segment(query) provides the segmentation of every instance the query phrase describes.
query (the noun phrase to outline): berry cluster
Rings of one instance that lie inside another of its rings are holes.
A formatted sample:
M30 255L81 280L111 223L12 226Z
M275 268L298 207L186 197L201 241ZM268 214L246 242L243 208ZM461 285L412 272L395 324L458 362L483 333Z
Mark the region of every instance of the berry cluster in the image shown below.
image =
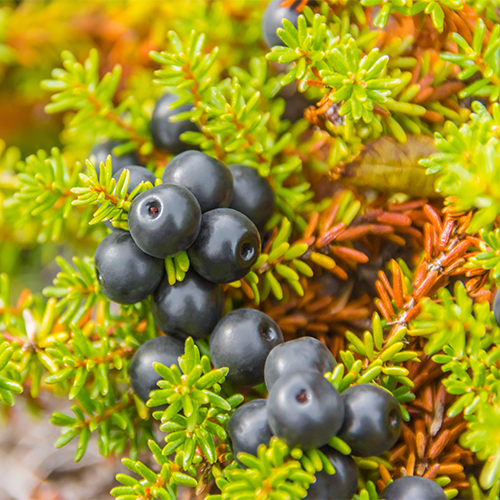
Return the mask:
M339 499L351 498L357 490L358 470L353 459L328 446L334 437L338 436L348 444L355 456L362 457L379 455L393 446L400 435L402 419L399 404L392 394L379 387L371 385L357 385L340 394L323 375L333 370L337 363L328 348L315 338L305 337L277 345L268 353L262 373L269 393L268 399L252 401L239 408L230 419L228 429L233 452L236 458L241 451L256 455L259 444L268 444L273 434L286 442L291 448L298 447L305 450L319 448L334 466L336 473L331 476L322 471L317 474L317 479L308 492L308 499L334 498ZM237 330L222 328L215 331L210 344L212 357L217 367L218 351L214 348L223 345L218 338L234 338L238 336ZM224 360L230 360L229 378L231 375L231 364L236 372L242 362L238 356L225 353ZM254 376L253 381L261 381Z
M153 294L152 313L159 329L176 337L201 339L209 335L221 317L224 301L221 284L237 281L248 273L260 255L261 241L259 233L273 214L275 206L274 194L268 182L260 176L255 169L241 165L226 165L202 152L191 150L180 139L180 135L191 128L191 122L170 122L170 118L183 109L171 110L172 96L166 95L158 100L151 122L151 133L157 147L179 152L166 166L161 181L148 169L137 165L139 160L135 154L117 156L112 152L121 143L112 141L94 146L90 156L96 163L111 155L113 177L117 179L125 167L130 171L128 195L141 184L148 182L154 186L134 198L128 214L129 232L115 229L99 244L95 254L95 265L102 292L111 300L121 304L135 304ZM182 281L170 285L164 270L164 259L178 255L187 251L191 267Z

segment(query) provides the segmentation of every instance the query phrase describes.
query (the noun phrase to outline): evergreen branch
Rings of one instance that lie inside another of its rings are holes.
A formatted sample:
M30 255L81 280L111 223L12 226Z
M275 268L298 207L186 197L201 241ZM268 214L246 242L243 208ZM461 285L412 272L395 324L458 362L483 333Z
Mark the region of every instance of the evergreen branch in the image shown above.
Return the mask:
M216 479L216 483L221 491L221 495L209 495L206 500L253 500L257 498L264 500L269 500L275 498L288 498L292 500L299 500L306 496L309 485L314 482L314 475L303 470L299 461L292 459L287 460L290 450L284 443L274 437L267 449L265 445L260 445L257 457L244 453L240 453L240 459L247 468L243 469L236 467L228 467Z
M175 451L182 459L183 468L188 469L193 462L197 448L201 451L202 455L207 463L212 464L217 461L216 439L223 442L228 439L225 429L231 411L244 400L241 395L234 395L226 399L220 395L221 389L220 385L224 380L228 368L211 369L209 357L200 355L199 350L190 337L186 342L185 353L179 360L180 371L174 364L170 369L156 362L154 367L164 380L158 382L159 390L152 391L147 405L154 408L168 403L167 410L153 412L154 417L161 420L160 430L166 432L164 454L169 455ZM178 414L182 409L183 415Z
M14 403L14 399L12 395L22 393L23 389L20 384L12 379L8 369L8 365L12 357L13 352L12 348L7 341L0 344L0 400L6 404L12 406Z
M69 132L73 135L91 135L94 143L97 137L104 136L113 139L125 141L124 145L120 147L119 155L136 150L146 156L152 153L153 146L149 136L148 126L149 120L144 111L134 98L130 98L115 108L113 101L121 76L121 66L117 65L99 81L99 58L97 49L92 49L84 64L78 63L74 55L68 51L62 52L62 62L64 69L54 69L52 73L53 80L44 80L41 88L55 93L52 97L52 102L46 106L46 113L57 113L67 111L77 111L68 124Z
M451 122L446 123L446 137L436 132L435 139L436 145L440 152L420 161L423 166L427 167L428 174L438 174L438 179L436 183L436 190L447 197L446 203L450 214L461 214L473 209L477 209L471 222L469 232L476 232L481 228L486 227L493 222L500 210L500 194L498 190L500 170L498 165L500 161L498 131L498 127L500 123L500 108L498 104L493 105L491 115L482 104L476 102L472 104L474 112L469 122L459 128Z
M483 20L479 18L476 27L471 45L458 33L451 33L451 40L456 43L458 48L461 49L461 53L444 53L440 55L441 59L457 64L462 70L458 75L459 80L468 80L480 71L482 78L477 79L464 89L459 92L459 97L463 98L471 96L489 97L490 101L497 101L500 95L499 84L500 86L500 65L499 61L500 53L500 25L496 24L491 34L487 32L486 26ZM488 34L488 39L484 38Z
M149 182L142 182L129 194L127 194L130 176L130 171L126 169L123 170L118 180L112 177L112 171L111 156L108 156L105 164L101 164L99 178L92 162L87 160L88 175L80 174L80 179L88 187L74 187L70 191L79 197L71 203L77 206L101 204L89 223L90 225L99 223L103 221L110 220L114 226L123 229L128 230L127 214L130 207L131 203L135 196L154 186Z
M177 496L177 489L178 485L186 486L192 488L197 487L196 470L193 466L189 472L181 472L181 469L177 463L171 461L161 453L163 452L154 441L150 439L148 445L156 461L161 466L161 470L158 474L154 472L141 462L123 458L122 462L129 470L143 478L141 481L124 474L118 474L117 479L123 486L116 487L110 492L118 500L152 500L158 498L162 500L176 500Z
M498 403L500 396L500 353L497 346L500 341L500 331L487 302L473 304L461 282L456 282L453 295L445 288L440 289L437 297L439 301L428 299L422 304L422 312L416 320L412 322L410 334L424 336L428 339L425 348L426 353L434 354L433 360L442 365L443 373L450 373L443 383L449 393L459 397L448 409L448 415L452 417L463 412L469 428L463 435L462 444L476 453L480 459L486 461L479 479L482 487L488 489L498 484L500 476L500 437L496 423L498 416Z
M62 270L54 280L54 286L46 287L42 292L49 297L55 297L60 299L55 307L55 311L58 316L58 322L61 324L76 324L99 302L106 299L99 291L99 286L92 259L81 260L74 257L73 262L77 268L76 270L66 261L62 257L57 257L56 260Z
M55 241L60 239L65 223L72 214L72 203L74 199L71 189L75 184L82 167L77 163L71 169L58 148L53 148L50 157L43 151L39 151L36 155L32 155L18 165L20 172L17 177L20 183L19 187L12 198L6 202L8 216L16 224L25 224L34 218L42 221L43 229L38 238L40 243L50 239ZM87 221L83 216L79 229L81 236L87 225Z
M73 417L56 412L52 415L51 423L56 426L63 427L61 435L56 442L56 449L64 446L78 436L78 445L74 458L76 462L80 461L84 455L93 432L99 431L98 444L100 453L107 458L111 452L122 453L127 444L131 445L130 455L136 455L139 448L143 446L145 440L153 439L152 432L148 423L138 417L135 399L127 393L123 394L119 403L115 403L115 392L111 387L105 399L101 401L92 398L90 394L84 389L80 390L76 398L79 405L72 405Z

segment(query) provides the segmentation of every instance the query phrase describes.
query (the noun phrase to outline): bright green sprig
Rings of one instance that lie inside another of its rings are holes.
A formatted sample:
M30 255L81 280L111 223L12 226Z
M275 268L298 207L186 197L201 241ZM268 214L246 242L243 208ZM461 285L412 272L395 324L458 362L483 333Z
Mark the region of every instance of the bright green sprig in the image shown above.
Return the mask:
M167 434L165 438L166 445L163 450L164 455L168 455L175 452L181 456L184 469L188 469L193 462L198 447L207 461L212 464L217 461L216 439L227 440L227 434L225 428L230 415L236 406L243 402L243 397L237 394L226 398L221 395L221 386L228 371L228 368L212 369L208 355L200 356L200 352L192 338L188 338L185 345L185 354L179 358L179 368L175 365L169 368L159 363L153 363L154 368L163 379L158 382L159 389L151 392L148 406L154 408L168 403L167 409L155 411L153 415L162 421L160 429Z
M78 323L85 314L100 300L105 298L99 291L99 286L95 271L94 263L91 259L82 260L76 257L73 260L76 270L66 261L61 257L57 257L56 260L61 269L54 280L53 286L46 287L43 291L44 295L60 299L54 309L54 314L57 314L59 323L64 324Z
M78 463L83 457L93 433L98 432L97 443L101 454L106 457L111 453L122 454L127 446L131 446L129 453L131 457L137 456L138 450L144 447L146 441L153 438L150 423L140 418L138 414L134 398L129 393L123 393L117 403L115 390L110 386L106 396L101 399L96 399L95 395L90 393L85 389L81 389L75 399L78 404L74 404L71 408L74 416L70 416L57 412L52 415L51 424L63 428L60 436L55 444L56 448L61 448L74 439L78 437L78 444L74 458Z
M330 90L327 96L339 117L337 126L327 125L334 135L343 136L346 141L352 142L356 136L365 137L379 137L386 129L401 142L406 142L405 129L415 132L415 128L420 131L415 119L426 112L425 107L408 102L398 102L391 95L401 92L401 85L409 83L388 74L388 65L391 58L386 54L380 54L379 49L373 49L364 53L361 47L362 43L349 34L334 37L323 16L317 14L313 17L305 11L312 27L308 28L305 16L299 16L297 28L290 22L284 19L283 28L278 29L278 33L287 46L273 47L272 52L267 55L268 59L283 63L295 63L282 80L283 86L299 79L299 90L304 91L312 85L318 85Z
M111 494L118 500L142 500L146 498L156 498L162 500L176 500L178 485L194 488L197 486L198 482L196 478L196 468L192 466L188 472L179 470L179 465L165 457L161 449L154 440L148 440L148 446L157 463L162 468L158 474L141 462L125 458L121 461L129 470L143 479L139 480L128 475L121 473L117 475L117 481L124 485L113 488Z
M291 244L289 241L292 234L292 226L288 219L283 218L280 229L277 234L268 253L261 253L251 272L243 279L249 286L254 294L253 298L257 304L266 299L271 292L278 300L282 300L284 296L284 291L280 281L285 281L293 291L300 296L304 296L304 291L300 281L300 274L310 277L314 274L312 270L301 258L310 248L306 243L299 243ZM231 284L236 287L241 287L241 280Z
M407 333L406 328L400 328L390 338L384 339L383 330L384 326L378 314L374 313L372 320L372 332L366 331L361 339L352 332L346 332L346 337L349 342L349 350L340 352L342 363L337 364L333 372L324 375L340 393L355 384L377 383L392 393L401 404L413 401L415 397L410 390L415 386L408 376L409 370L400 364L409 361L418 361L417 353L405 349L405 341ZM402 414L405 420L409 420L409 415L406 409L401 405ZM362 358L356 359L353 353L357 354Z
M478 19L471 46L459 33L452 33L451 38L461 50L458 54L450 53L444 53L440 55L441 59L457 64L462 70L457 77L461 80L467 80L480 72L482 77L476 80L458 93L459 97L464 98L470 96L489 97L490 101L497 101L500 96L500 64L499 60L500 56L500 25L496 24L485 44L486 26L482 19Z
M151 153L153 146L149 136L149 119L140 104L132 96L121 102L116 108L113 102L121 77L121 65L116 65L110 73L106 73L102 79L99 78L99 57L97 49L92 49L84 64L79 63L71 52L65 50L62 54L62 63L63 67L52 70L52 79L42 81L42 88L51 92L56 92L52 96L52 102L45 107L46 113L58 113L66 111L77 111L68 123L68 132L71 136L88 138L90 144L94 143L98 137L103 136L112 139L124 141L117 154L125 154L132 151L138 150L144 155Z
M436 190L444 196L450 197L445 201L460 213L473 209L477 209L468 230L472 233L489 226L495 219L500 211L500 151L498 135L500 120L500 105L496 103L492 108L492 115L488 112L484 106L478 102L474 102L472 107L474 111L469 122L458 127L453 122L447 122L445 128L445 135L435 133L435 143L440 152L420 161L421 165L427 167L427 174L438 174L436 185Z
M290 450L283 442L276 438L272 438L268 448L264 444L259 447L257 457L244 453L239 454L239 459L248 468L230 467L226 468L216 479L216 483L221 491L221 495L209 495L206 500L254 500L258 498L262 500L271 500L277 498L293 500L300 500L306 496L309 485L315 481L314 475L304 470L298 460L288 459Z
M42 243L48 240L56 241L60 239L66 222L73 213L72 203L75 198L70 189L76 184L82 168L78 163L70 167L58 148L53 148L49 157L42 149L35 155L29 156L26 161L18 163L19 173L17 177L20 183L20 187L11 199L6 202L8 217L16 224L26 224L33 219L41 221L43 228L38 237L38 242ZM84 214L81 218L78 225L78 234L82 237L88 227L88 219Z
M23 386L11 379L8 368L8 365L12 358L13 350L7 341L0 344L0 400L11 407L14 403L13 394L19 394L23 392Z
M132 346L121 346L117 338L108 336L104 328L100 326L96 327L99 337L99 342L92 342L86 338L78 327L73 326L71 340L66 344L56 340L45 350L46 355L52 358L55 371L46 378L45 383L50 384L61 384L67 381L64 386L70 382L69 399L75 399L84 386L89 376L94 380L92 386L87 385L93 393L98 393L105 397L110 389L109 370L121 370L127 357L131 357L135 350Z
M130 207L131 203L135 196L153 187L150 182L141 182L129 195L127 193L130 177L130 172L127 168L123 170L118 180L112 177L112 163L111 156L108 156L105 164L101 162L99 177L92 162L87 159L86 163L88 171L87 174L79 174L80 179L87 187L72 187L71 192L78 196L77 200L72 201L72 205L78 206L93 205L101 204L89 222L90 225L96 224L103 221L110 220L114 226L123 229L128 230L127 214Z
M320 74L324 83L334 90L330 95L331 103L342 103L339 109L339 116L345 116L348 121L356 122L362 119L366 124L371 123L374 118L373 109L375 105L384 106L390 95L390 89L394 88L401 83L400 79L395 79L385 76L387 64L389 60L389 56L380 56L378 49L372 49L364 58L353 37L349 36L341 42L339 48L333 48L326 58L327 68L320 70Z
M411 325L409 334L427 337L425 351L433 356L434 361L443 365L442 370L450 375L443 382L448 392L459 397L447 411L451 417L463 412L468 427L461 439L461 444L475 452L481 460L486 460L480 479L481 486L486 489L499 484L500 474L500 436L498 430L498 409L500 398L500 371L498 365L500 358L500 351L497 347L500 341L500 328L496 323L488 302L474 304L467 294L463 283L456 282L453 295L444 287L438 293L439 301L427 300L423 302L422 313Z

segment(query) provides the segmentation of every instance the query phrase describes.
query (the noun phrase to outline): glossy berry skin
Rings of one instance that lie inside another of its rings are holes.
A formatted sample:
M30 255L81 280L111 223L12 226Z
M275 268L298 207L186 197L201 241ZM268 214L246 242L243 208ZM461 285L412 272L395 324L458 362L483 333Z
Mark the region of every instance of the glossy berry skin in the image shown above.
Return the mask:
M497 323L497 325L500 325L500 293L497 292L496 296L495 297L494 306L493 310L495 319Z
M233 197L229 207L246 215L256 226L259 230L263 229L265 225L272 216L275 209L275 200L274 193L267 180L262 177L258 174L257 170L251 167L240 165L230 165L229 169L233 177L234 186Z
M260 235L255 225L244 215L234 210L226 208L211 210L203 214L199 234L193 245L189 248L188 253L193 268L204 278L215 283L231 283L244 277L250 270L260 255L261 245Z
M333 466L336 474L330 475L323 471L315 473L316 481L309 488L305 500L323 500L327 499L342 500L351 500L357 490L359 472L355 462L351 456L347 456L328 446L324 446L320 451L326 456Z
M282 20L287 19L296 26L299 15L299 12L295 9L301 2L297 1L290 6L286 7L281 7L282 0L272 0L268 5L264 13L262 21L262 28L263 38L268 47L271 48L274 46L284 46L285 44L277 34L277 29L283 27Z
M174 364L178 366L178 358L184 354L184 343L178 339L167 336L161 336L149 340L140 346L134 355L131 362L129 370L130 380L131 385L138 397L146 403L149 398L149 393L153 390L158 389L157 382L162 379L159 374L153 369L153 363L157 362L169 367Z
M178 184L188 189L197 199L203 213L218 208L223 208L228 207L233 196L233 179L229 168L224 164L218 160L198 151L186 151L173 158L167 165L164 171L162 179L164 183Z
M238 386L254 386L264 382L264 365L269 352L277 345L284 341L282 333L275 321L263 312L252 309L237 309L224 317L217 325L210 339L210 355L215 368L227 367L230 369L225 379Z
M244 452L256 456L259 445L262 444L268 445L272 436L272 432L268 424L267 411L267 400L263 399L257 399L249 402L238 408L230 418L227 426L227 430L230 441L230 445L234 458L241 464L238 459L238 454Z
M360 384L351 387L342 393L345 409L345 417L343 426L339 433L339 437L345 441L351 448L353 455L361 457L372 456L377 456L393 447L401 434L402 417L399 403L391 393L380 387L367 384Z
M387 486L381 496L382 500L446 500L447 498L442 488L436 483L426 478L415 476L407 476L396 480Z
M314 371L323 375L333 370L337 363L331 351L320 341L312 337L303 337L282 344L273 349L266 361L265 370L265 379L266 385L269 391L277 381L281 377L297 371Z
M344 409L340 395L336 389L320 373L311 371L297 371L285 377L281 377L271 389L268 400L268 418L270 427L275 435L286 442L289 447L299 446L305 449L317 448L326 445L337 433L341 428L344 417Z
M97 275L101 290L110 300L122 304L133 304L144 300L153 293L160 283L164 272L164 265L163 261L146 254L139 249L128 232L120 230L115 230L103 239L96 250L94 259Z
M166 258L188 249L195 241L199 233L201 221L201 210L195 197L184 187L171 184L162 184L146 191L134 198L130 207L128 215L128 221L131 235L138 246L145 252L157 258Z
M166 275L153 295L152 312L155 323L160 330L184 339L190 336L196 339L201 339L210 335L222 316L224 304L224 296L221 285L215 284L204 279L195 272L190 270L186 275L183 281L170 286Z
M150 124L150 130L154 146L160 149L166 150L175 155L191 149L195 149L195 147L183 142L180 137L184 132L193 131L198 131L197 126L192 122L188 120L177 122L171 122L170 118L178 114L192 110L192 104L186 104L178 108L173 110L169 108L179 97L171 94L166 94L157 100L152 116Z
M123 141L110 140L106 142L95 144L90 151L89 158L93 155L95 156L95 162L94 164L98 177L100 173L100 166L101 162L105 163L108 155L112 155L112 174L123 168L140 164L139 158L136 153L130 153L126 155L120 156L113 154L112 152L114 148L125 143Z
M128 169L130 172L129 182L127 192L129 195L142 182L150 182L154 186L157 178L151 171L144 167L134 165L132 166L124 167L113 174L113 178L118 182L123 170Z

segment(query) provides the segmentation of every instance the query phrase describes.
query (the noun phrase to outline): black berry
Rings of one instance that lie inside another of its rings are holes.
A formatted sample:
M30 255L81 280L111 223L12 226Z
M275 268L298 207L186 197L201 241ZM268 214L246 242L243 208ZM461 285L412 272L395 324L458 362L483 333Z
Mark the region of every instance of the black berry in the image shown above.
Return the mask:
M206 279L218 283L229 283L241 279L250 271L260 254L261 243L259 232L253 223L244 215L234 210L226 208L211 210L203 214L200 232L196 240L188 252L192 266L198 273Z
M377 456L393 447L401 434L402 416L399 403L391 393L380 387L367 384L360 384L351 387L342 393L342 397L345 407L345 417L343 426L339 433L339 437L345 441L351 448L353 455L362 457L371 456Z
M155 147L168 151L173 154L177 154L192 149L196 148L183 142L180 137L184 132L193 131L198 131L197 127L193 122L186 120L171 123L170 118L178 114L192 110L192 105L186 104L175 109L170 109L170 106L178 99L176 95L166 94L158 99L155 106L151 120L150 127L151 136Z
M229 169L233 176L234 186L233 197L229 207L246 215L256 226L259 230L263 229L265 225L272 216L275 208L275 203L274 192L266 179L262 178L254 168L241 165L230 165Z
M272 436L272 432L268 424L267 411L267 401L264 399L258 399L249 402L237 409L234 414L230 417L227 428L231 449L234 457L239 463L238 456L239 453L244 452L256 456L259 445L262 444L268 445Z
M170 286L166 275L154 294L152 305L152 314L158 329L183 338L190 336L196 339L201 339L211 334L222 315L224 304L224 296L221 286L208 281L201 277L196 272L189 270L183 281Z
M162 184L146 191L134 198L128 214L128 221L131 235L136 243L142 250L150 255L160 258L165 258L187 249L192 245L196 238L200 229L201 213L199 205L195 197L184 187L172 184Z
M114 173L112 177L116 179L117 183L123 170L128 169L130 172L129 182L127 192L129 194L142 182L150 182L154 186L157 178L151 171L144 167L138 166L129 166L121 169Z
M136 153L130 153L126 155L119 156L113 153L114 148L125 143L123 141L110 140L106 142L95 144L90 151L89 158L94 161L93 163L95 167L98 177L100 173L100 164L105 163L108 155L112 155L112 174L123 168L139 164L140 161ZM93 155L96 158L92 158Z
M287 19L296 26L299 14L296 8L300 3L300 0L298 0L288 7L281 7L282 0L272 0L268 5L264 13L262 21L262 26L263 38L266 44L271 48L274 46L284 46L285 44L277 34L277 29L283 27L282 23L283 19Z
M304 117L304 113L306 109L310 106L315 104L312 102L307 100L303 94L297 91L289 97L285 98L285 109L283 113L282 118L288 120L293 123Z
M382 500L446 500L447 497L442 488L436 483L426 478L415 476L407 476L396 480L387 486L381 496Z
M201 152L197 151L186 151L173 158L167 165L164 171L162 179L164 183L178 184L188 189L197 199L203 213L216 208L221 208L228 207L233 196L233 179L230 171L228 167L220 161Z
M322 343L318 340L312 337L304 337L281 344L273 349L266 361L265 370L265 380L269 392L280 377L298 371L315 371L323 375L333 370L337 363L331 351Z
M225 379L238 386L253 386L264 382L264 365L269 352L277 345L283 342L283 336L281 330L272 318L260 311L252 309L238 309L225 316L217 325L210 339L210 355L215 368L226 367L230 369Z
M320 373L309 371L297 371L287 376L280 378L272 388L269 394L268 403L268 418L271 429L276 436L284 440L291 448L299 446L305 449L317 448L326 445L338 432L342 425L344 417L344 409L341 398L337 390Z
M164 264L162 260L153 257L140 250L127 231L117 230L104 238L96 249L94 260L98 279L101 290L110 300L122 304L133 304L143 300L153 293L161 281L164 271Z
M153 363L157 362L169 367L174 364L178 366L178 358L184 354L184 343L178 339L166 336L162 336L149 340L141 345L134 355L131 362L129 370L130 380L131 385L138 397L146 403L149 398L149 393L154 390L158 389L157 382L162 379L159 374L153 369Z
M355 462L351 456L347 456L328 446L324 446L320 451L324 453L335 469L335 474L330 475L324 471L316 472L316 481L309 488L307 493L306 500L319 500L332 499L351 500L357 490L359 472Z

